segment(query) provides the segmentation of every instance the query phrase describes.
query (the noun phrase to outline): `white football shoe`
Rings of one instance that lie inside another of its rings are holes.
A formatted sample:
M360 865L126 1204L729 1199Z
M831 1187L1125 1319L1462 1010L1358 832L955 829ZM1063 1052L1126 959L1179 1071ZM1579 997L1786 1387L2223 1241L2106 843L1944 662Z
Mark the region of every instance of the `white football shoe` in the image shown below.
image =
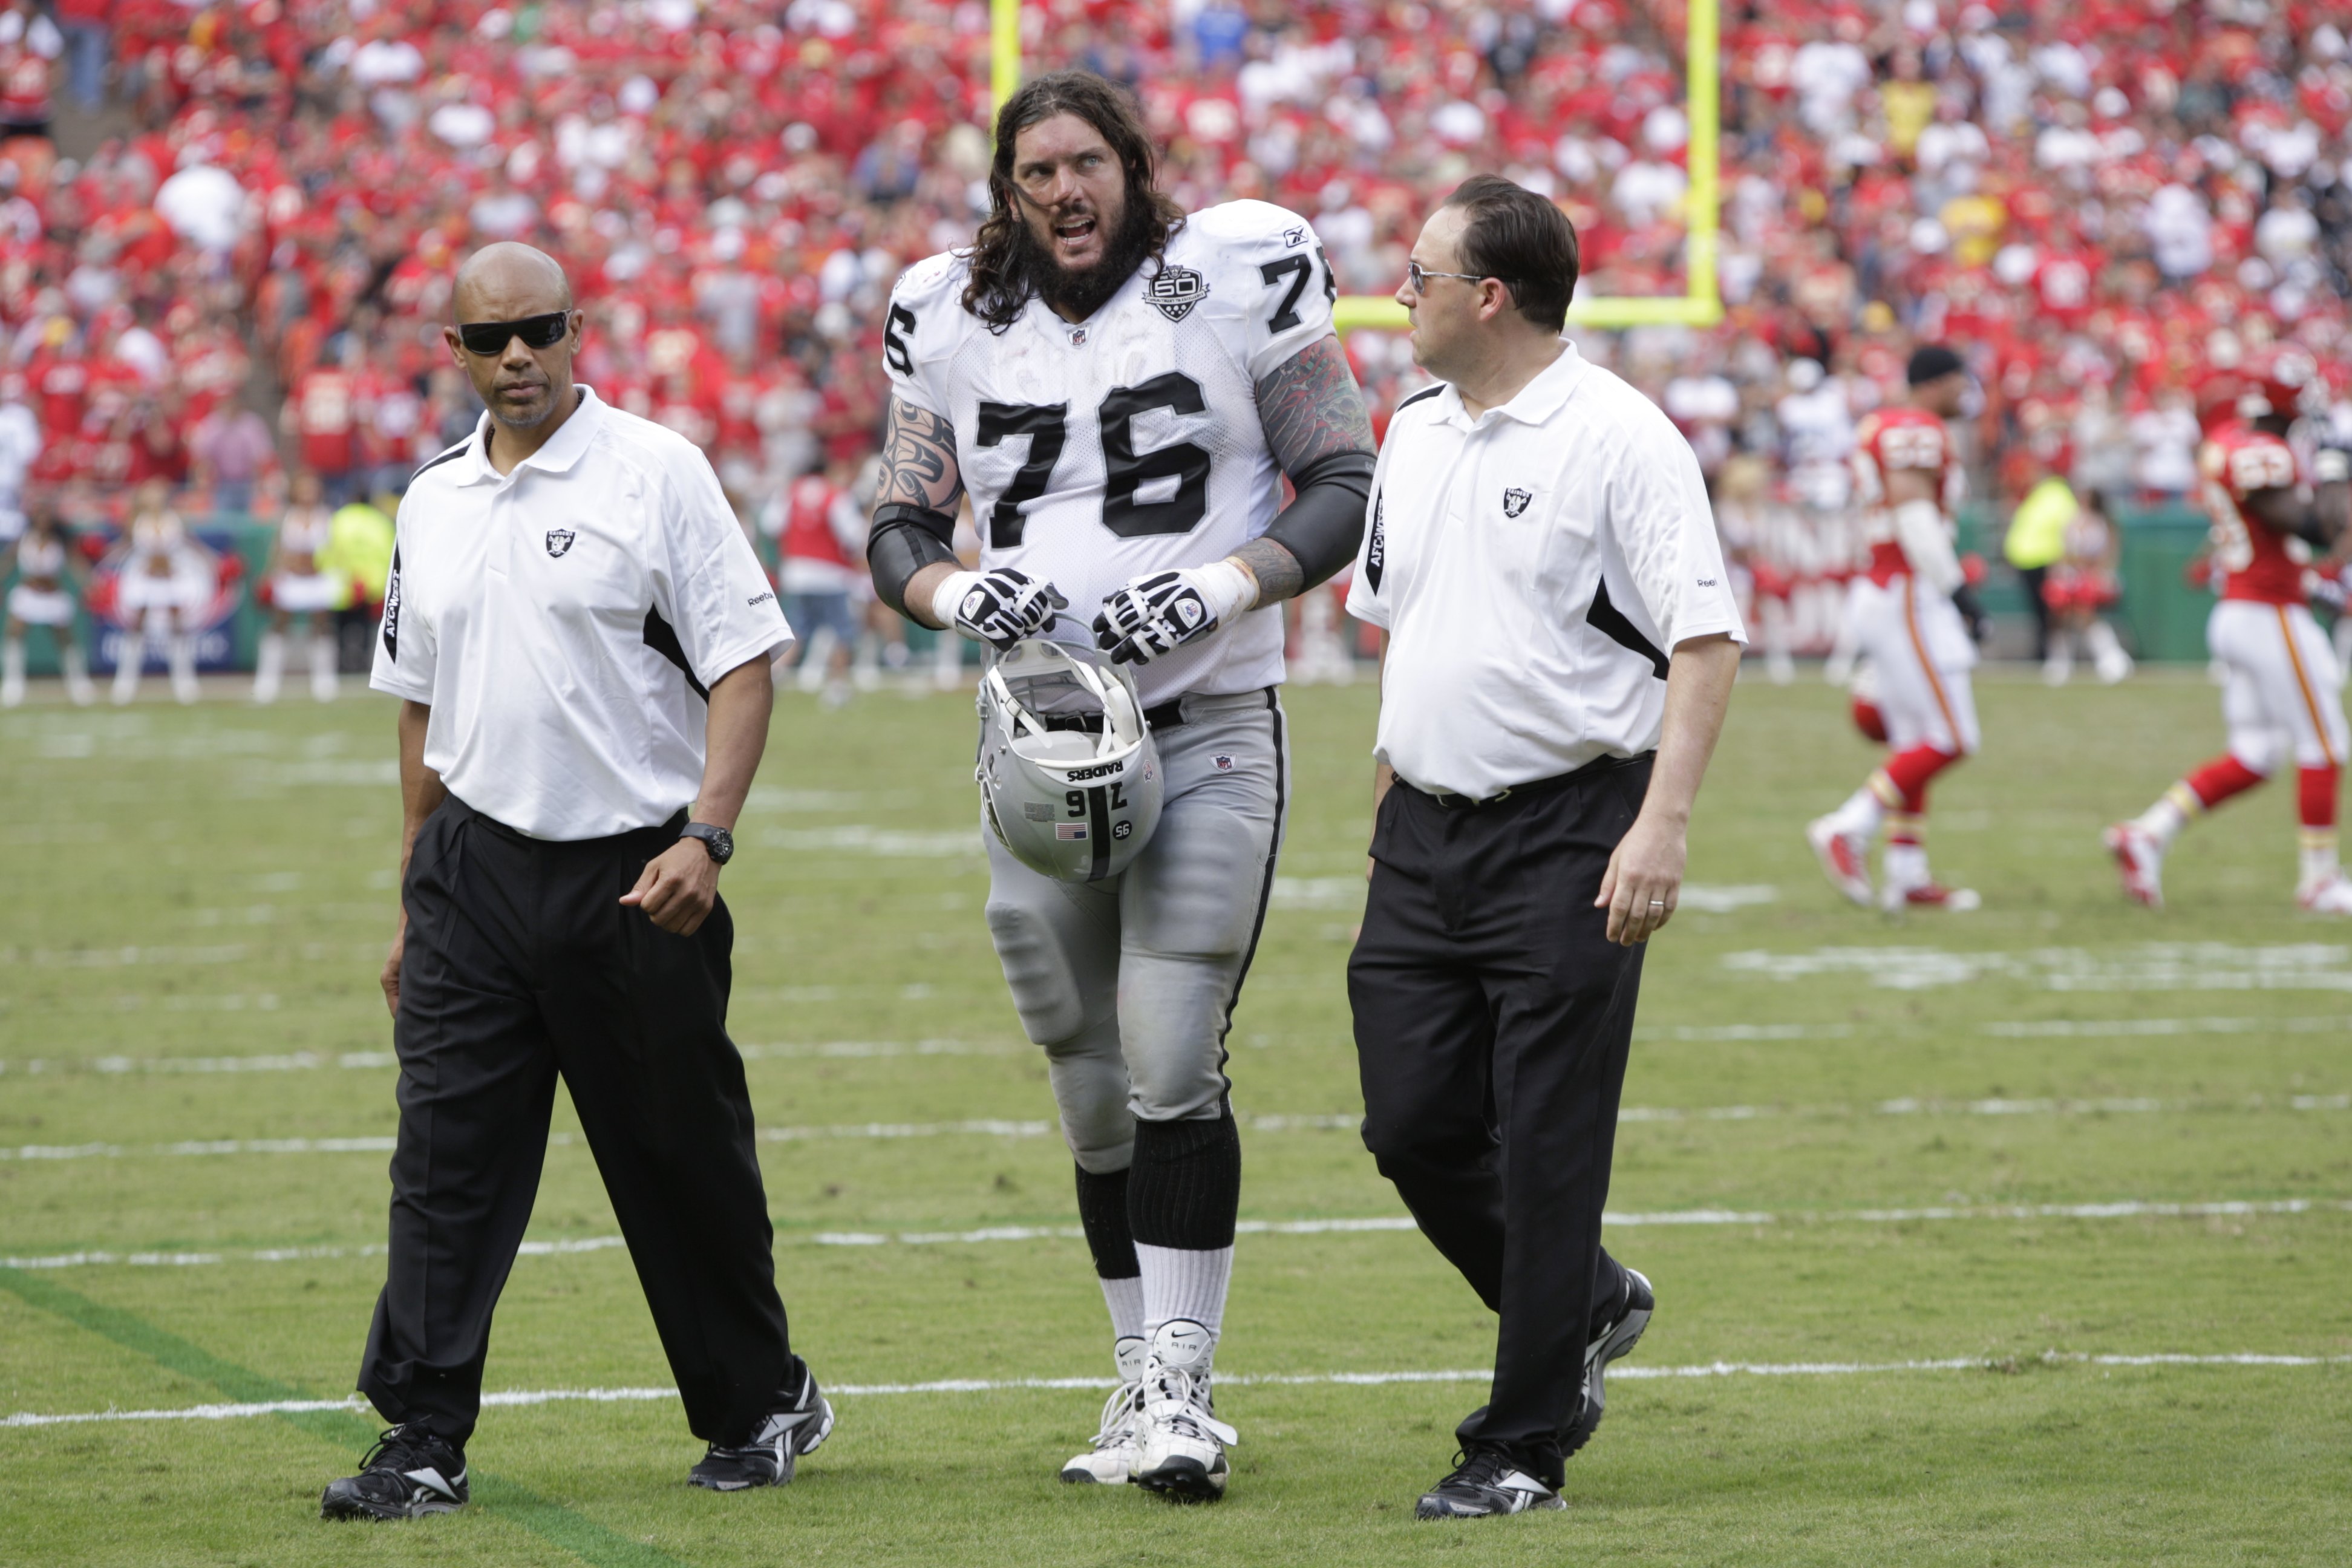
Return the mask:
M1141 1381L1140 1407L1137 1422L1137 1484L1177 1501L1216 1501L1224 1495L1230 1472L1224 1448L1239 1440L1234 1428L1213 1418L1211 1384L1214 1337L1202 1323L1175 1319L1162 1325L1151 1337Z
M2109 826L2104 832L2103 841L2116 861L2124 894L2134 901L2150 909L2163 909L2161 872L2165 851L2155 837L2131 820Z
M1852 901L1867 909L1873 902L1873 892L1867 860L1868 841L1865 836L1842 824L1835 815L1817 818L1807 826L1806 837L1832 885Z
M1059 1479L1066 1484L1125 1485L1135 1481L1137 1451L1136 1428L1147 1353L1147 1341L1129 1335L1115 1342L1115 1357L1119 1382L1103 1407L1099 1429L1088 1451L1073 1457L1060 1468Z
M2336 915L2352 915L2352 879L2340 870L2333 876L2298 893L2297 900L2300 907L2307 912Z

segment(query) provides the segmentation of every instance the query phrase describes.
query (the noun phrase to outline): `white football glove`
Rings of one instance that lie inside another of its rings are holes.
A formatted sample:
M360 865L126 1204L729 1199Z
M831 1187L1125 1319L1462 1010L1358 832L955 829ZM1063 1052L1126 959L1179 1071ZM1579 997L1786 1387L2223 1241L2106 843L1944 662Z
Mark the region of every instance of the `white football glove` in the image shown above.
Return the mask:
M983 572L961 571L951 574L935 593L931 605L935 619L968 637L1003 649L1043 630L1069 602L1050 582L1039 584L1017 570L1001 567Z
M1205 637L1251 605L1255 596L1255 584L1246 572L1228 561L1181 571L1164 571L1139 576L1105 599L1092 626L1097 646L1116 662L1146 663L1185 644Z

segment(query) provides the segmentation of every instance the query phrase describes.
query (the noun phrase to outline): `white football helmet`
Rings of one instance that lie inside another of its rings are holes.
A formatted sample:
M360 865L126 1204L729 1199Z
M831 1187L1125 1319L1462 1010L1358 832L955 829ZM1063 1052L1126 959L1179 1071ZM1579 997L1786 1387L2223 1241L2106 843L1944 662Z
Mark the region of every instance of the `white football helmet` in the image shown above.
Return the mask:
M1130 673L1103 662L1091 651L1034 637L1017 642L994 660L980 684L978 700L982 731L976 776L990 827L1017 860L1044 875L1069 882L1097 882L1122 872L1148 843L1160 815L1165 783Z

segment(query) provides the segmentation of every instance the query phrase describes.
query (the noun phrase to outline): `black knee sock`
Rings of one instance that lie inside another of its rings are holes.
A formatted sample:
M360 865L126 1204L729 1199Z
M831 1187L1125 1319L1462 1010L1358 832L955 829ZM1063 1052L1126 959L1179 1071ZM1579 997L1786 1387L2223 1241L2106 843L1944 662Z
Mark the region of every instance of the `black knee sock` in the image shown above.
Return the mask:
M1137 1278L1139 1274L1129 1215L1129 1172L1126 1170L1102 1174L1091 1173L1081 1165L1076 1168L1076 1194L1080 1218L1098 1277L1114 1279Z
M1241 1181L1241 1152L1236 1121L1228 1107L1218 1119L1137 1123L1134 1159L1128 1179L1128 1211L1133 1240L1154 1247L1212 1251L1233 1246Z

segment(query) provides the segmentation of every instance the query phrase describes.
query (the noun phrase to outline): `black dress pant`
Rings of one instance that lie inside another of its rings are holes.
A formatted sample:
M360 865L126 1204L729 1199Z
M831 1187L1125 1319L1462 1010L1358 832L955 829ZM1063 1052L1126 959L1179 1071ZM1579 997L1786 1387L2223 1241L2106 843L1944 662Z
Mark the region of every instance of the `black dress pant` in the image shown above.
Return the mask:
M723 901L691 938L660 931L642 911L617 903L684 820L608 838L562 843L529 839L451 797L420 829L403 893L408 921L394 1038L401 1071L387 1280L376 1307L358 1386L390 1422L418 1422L461 1446L476 1426L491 1318L534 1205L558 1075L566 1082L615 1211L695 1435L737 1445L800 1384L773 1273L772 1245L742 1063L725 1029L733 930Z
M1348 979L1366 1110L1363 1139L1425 1234L1501 1319L1490 1401L1459 1428L1461 1440L1508 1443L1553 1485L1560 1479L1559 1435L1582 1412L1583 1354L1591 1332L1621 1310L1625 1275L1601 1247L1601 1226L1643 952L1606 940L1606 910L1592 907L1610 857L1637 815L1650 773L1650 756L1605 761L1483 805L1448 804L1398 782L1379 810L1371 849L1377 864Z

